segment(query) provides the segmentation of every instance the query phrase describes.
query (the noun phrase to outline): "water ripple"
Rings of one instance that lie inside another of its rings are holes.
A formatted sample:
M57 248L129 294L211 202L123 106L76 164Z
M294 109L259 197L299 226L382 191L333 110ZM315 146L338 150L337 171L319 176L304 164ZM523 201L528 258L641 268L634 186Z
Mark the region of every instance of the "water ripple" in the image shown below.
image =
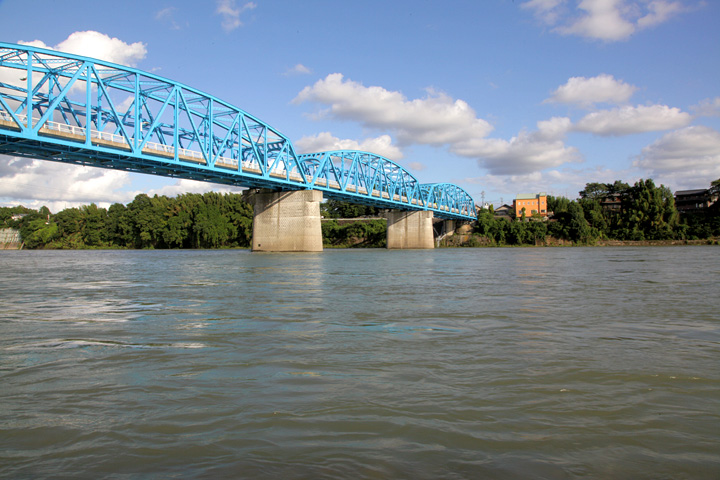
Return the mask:
M327 251L320 255L253 255L243 251L151 252L15 252L8 255L0 285L0 478L88 477L275 478L719 478L720 322L715 287L720 279L720 257L713 247L673 248L452 249L429 251Z

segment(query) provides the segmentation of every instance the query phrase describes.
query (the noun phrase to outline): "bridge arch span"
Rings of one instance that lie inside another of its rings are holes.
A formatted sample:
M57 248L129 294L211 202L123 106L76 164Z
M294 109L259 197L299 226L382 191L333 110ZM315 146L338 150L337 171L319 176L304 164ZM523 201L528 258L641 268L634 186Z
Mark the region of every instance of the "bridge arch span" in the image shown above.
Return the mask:
M335 150L300 155L299 158L307 173L310 188L321 189L330 197L390 208L398 208L398 204L402 204L411 209L423 209L424 205L419 182L415 177L398 164L382 156L370 152L350 150Z
M425 201L430 209L438 209L453 212L457 212L464 217L476 217L476 210L474 200L465 190L454 184L448 183L435 183L433 184L423 184L421 187ZM435 215L442 217L442 215Z
M451 184L422 184L400 165L382 156L364 151L340 150L299 155L288 138L271 126L230 103L191 87L141 70L97 59L26 45L0 43L0 154L197 180L256 189L255 219L266 214L268 220L256 222L260 227L291 223L299 226L279 231L270 230L257 237L293 239L308 237L304 245L288 247L294 251L315 251L320 237L319 213L318 204L324 195L403 212L402 232L418 231L424 237L432 215L448 219L475 220L471 197L459 187ZM292 216L303 211L293 222L280 221L280 215ZM275 252L287 247L271 247Z
M459 187L445 183L443 188L422 186L413 175L387 158L367 152L341 150L299 155L288 138L276 129L236 106L189 86L137 69L97 59L26 45L0 43L0 154L25 157L255 188L279 190L322 190L325 194L350 201L403 210L428 210L441 217L468 220L475 219L474 208L466 208L472 198Z
M71 163L242 186L301 188L307 183L291 142L282 133L243 110L216 97L180 83L137 69L87 57L24 45L0 43L0 153Z

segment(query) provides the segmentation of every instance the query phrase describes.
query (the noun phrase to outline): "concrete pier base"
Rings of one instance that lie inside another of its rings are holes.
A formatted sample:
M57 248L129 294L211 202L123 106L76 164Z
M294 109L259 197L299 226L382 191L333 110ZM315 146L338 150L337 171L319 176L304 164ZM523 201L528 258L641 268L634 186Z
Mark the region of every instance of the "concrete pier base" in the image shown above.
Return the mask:
M391 210L387 212L387 249L430 249L434 248L432 219L433 219L433 213L428 211L403 211Z
M320 204L323 198L322 192L311 190L287 191L275 191L263 189L256 193L249 195L249 199L254 208L252 252L319 252L323 250L320 216Z

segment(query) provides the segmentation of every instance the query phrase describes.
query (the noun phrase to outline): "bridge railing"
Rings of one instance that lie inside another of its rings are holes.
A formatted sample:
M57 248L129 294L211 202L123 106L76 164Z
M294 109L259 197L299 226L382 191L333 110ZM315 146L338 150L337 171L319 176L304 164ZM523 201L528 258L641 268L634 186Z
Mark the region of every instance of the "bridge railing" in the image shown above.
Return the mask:
M39 131L40 134L58 134L64 138L84 141L88 132L85 127L47 120ZM112 133L90 129L90 136L91 142L125 150L131 149L124 136ZM154 142L146 142L142 152L153 154L166 154L162 156L174 156L176 148L171 145L167 145ZM205 159L201 152L179 147L178 152L181 157L205 164ZM218 156L215 162L222 164L219 166L228 166L237 168L239 163L237 159ZM0 111L0 122L6 123L6 126L17 125L8 113ZM26 124L28 116L20 114L15 116L21 123ZM250 167L251 162L244 162L244 166ZM98 140L101 142L92 142L92 140Z

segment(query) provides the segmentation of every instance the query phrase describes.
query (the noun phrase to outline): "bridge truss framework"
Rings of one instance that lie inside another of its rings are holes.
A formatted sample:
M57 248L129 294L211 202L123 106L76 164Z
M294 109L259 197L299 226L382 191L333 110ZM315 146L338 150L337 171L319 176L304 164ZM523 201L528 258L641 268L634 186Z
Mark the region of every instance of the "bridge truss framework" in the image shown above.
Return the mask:
M193 88L140 70L95 59L31 46L0 43L0 153L10 155L256 188L279 190L320 190L325 196L392 209L432 212L441 219L475 220L475 202L462 188L448 183L420 184L415 177L391 160L369 152L339 151L297 154L291 142L277 130L237 107Z

